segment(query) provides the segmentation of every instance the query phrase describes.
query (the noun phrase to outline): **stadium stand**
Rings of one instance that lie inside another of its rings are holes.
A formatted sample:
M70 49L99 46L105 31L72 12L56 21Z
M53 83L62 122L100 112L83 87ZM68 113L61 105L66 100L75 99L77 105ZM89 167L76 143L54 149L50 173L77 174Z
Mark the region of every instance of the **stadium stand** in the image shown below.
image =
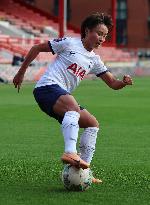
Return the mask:
M128 51L124 51L124 50L112 47L103 47L94 51L96 52L96 53L101 56L102 60L105 62L136 62L137 60L138 59L136 54L134 55L130 55L132 54Z
M58 23L55 22L51 19L41 15L40 13L35 12L35 11L24 6L12 0L5 0L5 4L8 4L4 8L4 4L0 4L0 18L3 19L13 26L15 26L17 35L18 35L17 29L20 29L21 32L25 31L26 33L21 33L25 35L21 38L17 38L18 36L13 37L14 35L15 30L13 30L13 35L9 33L9 35L5 31L5 35L0 35L0 43L1 47L24 56L25 56L27 52L32 45L36 43L42 42L54 37L58 36ZM107 62L108 61L114 61L112 62L119 61L135 61L136 59L128 52L123 51L123 50L110 47L104 47L106 48L101 48L96 51L101 56L103 61ZM79 34L74 32L73 30L67 30L67 36L79 36ZM30 38L25 34L28 33L32 34L31 40L26 38ZM43 60L46 59L43 54ZM41 56L39 59L42 60Z
M1 67L0 74L0 78L2 74L4 79L7 76L8 81L11 81L15 73L17 68L16 66L20 66L22 61L29 50L34 44L43 43L41 42L47 41L51 38L55 38L58 37L58 23L52 19L47 17L36 11L31 8L28 8L12 0L4 0L0 5L0 64L7 64L7 67ZM110 62L135 62L136 64L137 59L137 55L133 55L129 52L124 50L112 47L102 47L95 51L96 53L100 55L102 59L105 63ZM37 80L44 71L47 63L52 61L55 57L50 53L40 53L33 64L32 71L35 77L31 77L27 72L27 79ZM74 30L68 29L66 35L67 36L72 36L77 37L81 34L74 32ZM10 73L8 71L13 64L13 68Z
M44 34L44 36L54 37L58 36L58 23L54 22L55 21L51 19L41 15L42 14L38 13L31 9L29 9L22 5L11 0L6 0L5 3L7 2L7 6L5 8L3 4L0 4L0 18L6 20L17 27L27 32L28 33L32 34L35 36L43 36L43 32ZM79 35L74 32L74 31L69 29L67 32L70 35ZM49 33L46 32L47 28L49 32Z

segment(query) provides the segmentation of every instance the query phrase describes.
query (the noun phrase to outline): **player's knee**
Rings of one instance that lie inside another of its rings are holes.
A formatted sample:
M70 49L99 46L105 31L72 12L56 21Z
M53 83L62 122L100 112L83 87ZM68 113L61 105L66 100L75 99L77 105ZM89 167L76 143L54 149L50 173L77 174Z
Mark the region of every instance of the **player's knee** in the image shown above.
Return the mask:
M99 128L99 123L95 117L93 117L94 119L93 120L93 124L94 126L92 127L96 127Z
M96 119L96 127L99 128L100 126L98 121Z
M79 106L75 106L71 105L73 106L66 106L66 112L69 111L75 111L79 113L80 113L80 109Z
M87 127L95 127L99 128L99 123L95 117L93 115L92 118L90 118L87 124Z
M65 110L65 112L70 111L75 111L79 113L80 111L79 105L77 103L72 96L68 95L69 96L65 96L63 99L62 104Z

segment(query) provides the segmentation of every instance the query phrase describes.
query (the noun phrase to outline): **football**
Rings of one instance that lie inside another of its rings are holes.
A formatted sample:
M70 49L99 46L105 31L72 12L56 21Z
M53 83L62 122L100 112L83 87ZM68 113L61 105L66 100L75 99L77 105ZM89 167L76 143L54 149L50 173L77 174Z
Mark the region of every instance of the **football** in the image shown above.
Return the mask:
M89 168L87 169L77 168L68 164L66 164L62 172L62 181L64 185L64 186L67 190L74 191L84 191L88 189L91 186L92 182L92 178L93 178L91 169Z

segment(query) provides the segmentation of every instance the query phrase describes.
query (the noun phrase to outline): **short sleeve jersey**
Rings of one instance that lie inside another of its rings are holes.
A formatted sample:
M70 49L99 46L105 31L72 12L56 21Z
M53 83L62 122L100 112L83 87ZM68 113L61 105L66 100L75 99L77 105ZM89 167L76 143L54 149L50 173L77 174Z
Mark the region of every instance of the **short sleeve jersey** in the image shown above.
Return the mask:
M75 38L68 37L64 38L55 39L48 41L48 42L53 54L57 54L57 55L54 61L50 64L49 65L47 70L46 71L37 83L35 87L39 87L47 85L57 84L62 88L69 92L70 93L75 89L84 78L87 74L94 74L98 76L102 75L103 74L108 71L106 67L98 55L97 55L92 51L90 52L85 49L80 38Z

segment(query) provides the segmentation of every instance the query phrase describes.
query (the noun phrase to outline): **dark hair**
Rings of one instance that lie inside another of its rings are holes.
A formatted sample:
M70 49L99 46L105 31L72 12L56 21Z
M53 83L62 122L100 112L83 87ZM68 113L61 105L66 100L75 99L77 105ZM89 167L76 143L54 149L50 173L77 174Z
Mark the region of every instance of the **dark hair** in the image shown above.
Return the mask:
M105 24L110 31L113 25L112 18L110 15L103 13L97 13L99 12L95 13L89 16L82 22L81 27L81 38L85 38L86 34L85 33L86 28L90 29L90 30L97 26L99 24Z

